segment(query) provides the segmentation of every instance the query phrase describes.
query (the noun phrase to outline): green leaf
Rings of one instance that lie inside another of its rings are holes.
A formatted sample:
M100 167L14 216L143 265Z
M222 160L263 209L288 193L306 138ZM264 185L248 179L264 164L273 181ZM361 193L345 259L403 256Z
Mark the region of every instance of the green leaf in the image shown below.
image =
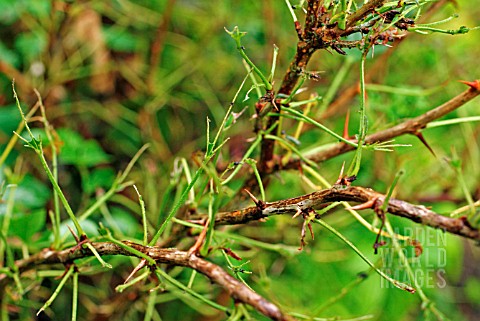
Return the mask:
M106 189L110 188L116 176L115 171L111 168L100 168L94 170L88 175L84 181L82 181L83 185L83 190L87 193L93 193L96 189L100 187Z
M11 50L7 47L1 42L0 43L0 60L5 62L8 64L17 68L19 67L20 59L18 55L15 51Z
M15 199L16 203L21 204L25 208L33 209L34 208L40 208L44 207L51 197L51 193L50 189L41 182L34 177L30 175L26 175L19 184L15 192ZM7 188L6 194L10 193ZM6 199L9 195L5 195L4 198Z
M47 213L45 209L41 209L28 213L15 213L10 223L9 231L9 235L14 235L19 237L23 240L27 242L31 239L34 234L44 229L46 222Z
M107 27L102 29L103 34L108 48L116 51L123 52L129 52L133 53L145 46L144 42L145 38L139 37L129 32L123 28L113 27Z
M140 226L138 222L132 215L132 214L122 209L117 207L111 208L112 216L115 222L110 222L104 221L104 226L108 228L113 231L120 230L123 235L135 235L135 233L140 231L139 226ZM117 226L113 226L114 223Z
M10 136L15 129L17 128L18 124L22 121L17 107L14 103L13 105L2 106L0 114L0 131ZM2 45L0 42L0 60L3 60L2 51Z
M86 140L78 133L69 129L64 128L57 131L63 143L59 157L61 162L64 164L68 164L80 166L92 166L109 162L110 157L105 153L97 142L93 140Z
M35 59L46 49L47 43L47 35L43 33L37 33L22 33L17 36L15 40L15 47L19 53L21 57L23 57L25 63L30 63Z

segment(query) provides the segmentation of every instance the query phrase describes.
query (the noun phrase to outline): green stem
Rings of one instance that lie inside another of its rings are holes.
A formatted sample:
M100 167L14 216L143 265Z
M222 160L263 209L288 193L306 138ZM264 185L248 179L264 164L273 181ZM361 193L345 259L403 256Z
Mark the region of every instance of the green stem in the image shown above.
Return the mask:
M180 197L180 198L170 212L152 239L149 244L151 246L155 245L159 238L166 228L168 224L179 209L184 204L188 197L190 191L198 179L204 172L204 168L200 167L196 172L191 181L187 186Z
M360 89L361 95L359 112L360 112L359 128L358 139L358 143L355 155L348 172L348 176L352 176L357 175L360 169L362 154L363 147L367 131L368 124L368 120L366 114L366 102L365 79L365 63L368 50L369 49L365 49L362 56L360 67Z
M241 43L241 38L247 33L243 32L240 32L237 26L235 26L233 30L234 31L229 31L225 28L226 32L235 40L237 47L237 49L242 57L253 70L260 78L265 86L265 88L269 91L273 89L273 86L258 68L249 58L246 54L243 46Z
M309 117L294 109L292 109L288 107L282 107L282 111L287 111L287 112L292 114L297 117L291 117L294 119L301 120L311 124L322 130L326 132L332 136L345 143L352 146L356 147L360 146L356 143L351 141L344 138L331 130L325 126L321 124ZM285 115L278 115L281 116L285 117Z
M155 273L159 279L163 278L173 285L180 289L210 306L214 308L224 312L228 312L228 308L219 304L208 299L204 296L194 291L172 277L161 269L157 268L156 270L155 268Z
M405 290L411 293L415 293L415 289L408 285L400 282L390 277L384 273L373 264L358 248L330 225L324 221L320 219L315 219L315 222L319 223L324 227L331 232L345 243L352 249L373 269L382 277L393 284L395 286L400 289Z
M78 289L79 291L78 279L79 273L75 271L73 274L73 278L72 295L72 315L71 319L72 321L76 321L77 320L78 308Z
M42 307L37 313L37 316L43 311L51 305L58 295L65 284L66 282L74 272L75 267L72 263L60 282L58 286L52 295L45 303Z

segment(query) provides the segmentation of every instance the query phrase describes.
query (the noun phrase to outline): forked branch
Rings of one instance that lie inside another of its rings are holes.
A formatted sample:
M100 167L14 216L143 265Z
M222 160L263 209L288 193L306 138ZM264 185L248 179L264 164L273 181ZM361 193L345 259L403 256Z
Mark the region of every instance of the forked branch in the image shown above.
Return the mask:
M125 240L123 243L148 256L154 260L159 264L166 264L172 266L181 266L191 268L203 274L213 282L221 286L235 301L247 304L251 306L261 313L273 320L283 321L296 320L292 317L285 314L274 304L270 302L233 277L219 266L195 255L190 255L185 251L181 251L174 248L162 248L154 246L145 246ZM15 262L15 266L22 272L41 265L66 264L72 263L77 259L92 256L92 252L88 250L73 250L69 248L59 251L55 251L47 249L29 257ZM92 242L91 244L100 256L113 255L134 256L134 254L111 242ZM0 291L4 288L5 284L9 280L6 274L0 274Z

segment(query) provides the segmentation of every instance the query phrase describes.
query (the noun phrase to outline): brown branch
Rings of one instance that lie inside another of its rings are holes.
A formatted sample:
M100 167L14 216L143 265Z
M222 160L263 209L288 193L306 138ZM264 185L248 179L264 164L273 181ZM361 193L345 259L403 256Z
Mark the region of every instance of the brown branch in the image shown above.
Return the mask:
M341 89L341 94L330 104L325 112L321 116L322 119L326 119L335 115L339 115L344 113L348 106L348 103L359 94L360 90L358 82L356 82L345 89ZM371 83L381 76L385 75L385 66L388 60L392 55L406 39L410 37L414 33L406 33L400 38L395 40L392 47L388 48L375 62L371 68L370 67L365 76L365 83ZM418 21L418 23L426 22L441 8L449 1L447 0L439 0L438 2L434 2L421 16Z
M372 12L377 8L383 6L383 4L387 1L385 0L373 0L365 4L355 12L349 16L347 18L346 30L352 27L359 21L363 20L366 16Z
M191 268L203 274L211 280L225 289L234 300L250 305L258 311L273 320L295 320L295 319L283 313L278 307L261 296L230 275L219 266L194 255L190 255L186 252L171 248L164 248L145 246L124 240L125 244L147 255L159 263L175 266L181 266ZM64 264L71 263L75 260L86 257L93 256L92 252L88 250L78 250L74 251L70 248L59 251L54 251L47 248L42 251L25 259L18 260L14 263L19 270L21 272L40 265ZM92 242L93 246L101 256L111 255L135 256L132 253L113 243L107 242ZM4 287L7 280L7 274L0 274L0 290Z
M241 224L252 220L256 220L274 215L285 214L297 214L299 211L306 212L310 209L314 209L324 204L334 202L343 201L347 201L363 203L372 202L383 203L385 195L367 188L350 186L349 187L335 186L334 187L314 192L310 194L284 200L274 202L262 203L256 206L233 212L222 212L217 214L215 220L215 225ZM476 228L472 227L464 217L458 218L452 218L441 215L434 212L421 205L414 205L404 201L395 199L390 199L387 211L391 214L409 219L417 223L435 228L441 229L447 232L475 240L480 240L480 231Z
M424 128L429 123L457 109L480 94L480 88L470 87L469 89L463 92L441 105L419 116L387 129L368 135L365 140L365 144L370 144L388 141L396 137L406 134L414 134ZM341 143L334 144L312 155L305 156L307 158L315 162L321 162L355 149L356 148L343 142ZM299 164L299 159L293 159L282 168L284 169L289 169L298 168ZM351 141L356 142L356 140Z

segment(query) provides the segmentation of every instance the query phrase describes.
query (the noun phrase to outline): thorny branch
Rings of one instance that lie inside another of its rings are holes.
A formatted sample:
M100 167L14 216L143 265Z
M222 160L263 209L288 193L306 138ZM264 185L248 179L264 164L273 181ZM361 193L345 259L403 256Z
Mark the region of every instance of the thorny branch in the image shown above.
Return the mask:
M371 144L388 141L396 137L406 134L418 134L429 123L455 110L476 97L480 94L480 79L470 83L470 88L441 105L419 116L401 123L397 125L375 133L368 135L365 140L366 145ZM355 149L355 148L345 143L341 142L336 144L331 145L312 155L305 155L306 158L315 162L321 162ZM298 168L300 160L293 159L283 167L283 169ZM356 142L356 140L351 141Z
M295 21L295 29L297 32L299 40L297 44L296 53L287 70L281 84L278 94L279 97L291 95L300 78L305 75L307 65L313 55L317 50L330 48L341 54L346 54L341 48L343 47L362 46L358 41L341 41L340 38L354 33L363 32L356 25L377 8L381 7L385 1L383 0L377 0L366 3L355 12L348 16L345 30L340 29L337 22L333 23L330 22L330 14L325 6L323 1L317 0L307 0L305 21L303 29L298 21ZM276 98L272 90L265 95L270 97L267 101L264 96L257 104L257 121L256 130L268 130L274 126L278 120L276 117L267 117L266 114L274 105L277 111L281 111L281 100ZM276 162L274 152L275 140L269 139L262 139L259 166L259 171L263 179L275 170ZM254 186L254 180L252 179L247 182L246 186L250 188ZM270 105L266 106L266 101L270 102Z
M124 240L125 244L146 255L155 260L157 264L166 264L172 266L179 266L191 268L203 274L226 290L233 299L237 302L241 302L250 305L258 311L273 320L286 321L295 319L285 314L274 304L270 302L233 277L217 265L194 255L190 255L185 251L181 251L174 248L165 248L145 246ZM92 256L92 252L88 250L73 250L69 248L59 251L46 249L25 259L18 260L14 263L20 272L42 265L63 264L68 264L72 263L77 259ZM91 244L101 256L114 255L133 256L132 253L113 243L107 242L92 242ZM6 274L0 274L0 294L8 279Z
M350 186L341 186L335 185L331 188L318 191L297 197L273 202L260 203L255 206L231 212L219 212L215 217L215 225L221 225L242 224L274 215L285 214L294 214L300 212L307 212L312 209L318 208L319 206L333 202L343 201L378 204L382 204L386 196L369 188ZM421 205L414 205L404 201L396 199L390 199L387 210L391 214L409 219L415 222L478 241L480 240L480 231L476 228L472 227L465 217L457 218L451 218L436 213Z

